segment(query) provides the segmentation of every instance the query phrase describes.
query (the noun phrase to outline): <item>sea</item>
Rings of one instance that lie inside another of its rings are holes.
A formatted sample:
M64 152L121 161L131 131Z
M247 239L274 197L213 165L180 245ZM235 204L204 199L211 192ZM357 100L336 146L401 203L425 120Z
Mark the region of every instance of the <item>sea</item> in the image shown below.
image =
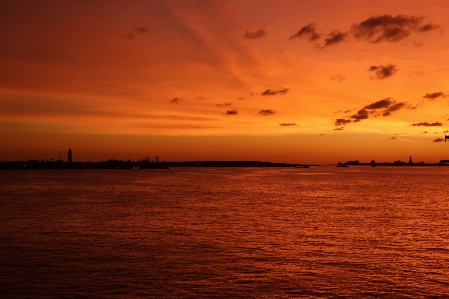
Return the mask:
M182 168L134 170L0 170L0 298L429 298L449 298L449 167L351 167L319 166L304 169L292 168Z

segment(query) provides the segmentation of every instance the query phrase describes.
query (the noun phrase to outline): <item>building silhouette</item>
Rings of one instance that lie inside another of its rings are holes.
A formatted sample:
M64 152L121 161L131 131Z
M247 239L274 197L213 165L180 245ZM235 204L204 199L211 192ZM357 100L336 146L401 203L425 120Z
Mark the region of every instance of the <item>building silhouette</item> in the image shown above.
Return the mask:
M72 163L72 151L70 148L68 151L68 163Z

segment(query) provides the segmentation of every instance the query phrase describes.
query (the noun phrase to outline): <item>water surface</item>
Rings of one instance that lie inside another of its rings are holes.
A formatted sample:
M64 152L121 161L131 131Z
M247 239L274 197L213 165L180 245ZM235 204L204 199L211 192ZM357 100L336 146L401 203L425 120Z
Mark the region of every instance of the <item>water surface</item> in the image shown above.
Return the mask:
M412 298L449 298L449 167L352 167L348 168L316 167L308 169L276 168L176 168L165 170L0 170L0 292L8 298L138 298L142 297L165 298Z

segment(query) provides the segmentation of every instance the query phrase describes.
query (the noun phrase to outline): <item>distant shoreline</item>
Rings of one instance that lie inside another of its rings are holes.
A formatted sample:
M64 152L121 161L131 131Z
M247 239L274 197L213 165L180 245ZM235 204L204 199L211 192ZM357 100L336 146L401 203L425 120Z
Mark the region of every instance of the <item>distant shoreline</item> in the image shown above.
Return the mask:
M306 168L321 165L315 164L280 163L274 162L252 161L203 161L161 162L111 160L99 162L75 162L71 163L60 161L42 161L30 160L28 161L14 161L0 162L0 169L168 169L172 167L214 167L218 168L237 167L265 167L288 168ZM360 163L356 164L344 163L349 167L417 167L440 166L449 166L449 163L411 163L384 162L380 163ZM329 164L325 166L336 166L340 164Z

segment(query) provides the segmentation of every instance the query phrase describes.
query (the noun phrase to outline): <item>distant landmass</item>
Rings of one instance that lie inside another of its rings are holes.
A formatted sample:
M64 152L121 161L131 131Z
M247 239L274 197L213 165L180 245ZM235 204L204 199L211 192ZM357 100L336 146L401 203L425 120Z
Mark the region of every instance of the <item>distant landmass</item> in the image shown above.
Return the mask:
M172 167L285 167L308 168L312 166L320 166L316 164L278 163L274 162L252 161L192 161L170 162L148 161L147 159L136 161L127 160L127 161L111 159L106 161L96 162L67 162L59 160L55 161L43 160L13 161L4 161L0 162L0 169L168 169ZM449 160L442 160L438 163L430 163L418 162L420 163L398 161L377 163L374 161L367 163L363 163L356 160L355 161L339 162L336 165L340 167L353 166L449 166Z

